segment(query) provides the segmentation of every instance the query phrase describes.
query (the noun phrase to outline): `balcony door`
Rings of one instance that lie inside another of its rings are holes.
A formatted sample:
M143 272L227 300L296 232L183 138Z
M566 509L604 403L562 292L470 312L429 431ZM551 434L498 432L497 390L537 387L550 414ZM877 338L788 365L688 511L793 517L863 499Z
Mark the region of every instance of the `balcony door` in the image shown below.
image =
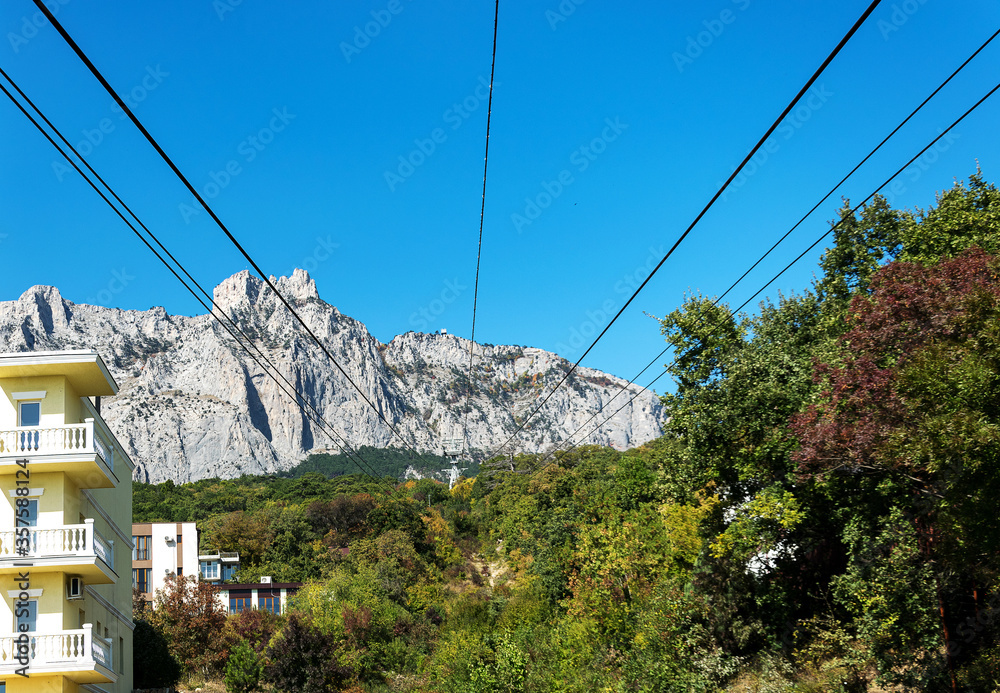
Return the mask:
M18 403L18 425L21 427L38 427L40 424L40 401L22 401ZM22 431L20 435L21 451L33 451L38 449L39 439L39 435L37 431Z
M37 600L28 600L24 602L15 602L16 633L27 632L33 632L36 630L37 616ZM22 629L22 625L28 627Z
M21 514L22 519L26 520L27 526L36 528L38 519L38 498L28 498L24 508L27 512L27 515Z

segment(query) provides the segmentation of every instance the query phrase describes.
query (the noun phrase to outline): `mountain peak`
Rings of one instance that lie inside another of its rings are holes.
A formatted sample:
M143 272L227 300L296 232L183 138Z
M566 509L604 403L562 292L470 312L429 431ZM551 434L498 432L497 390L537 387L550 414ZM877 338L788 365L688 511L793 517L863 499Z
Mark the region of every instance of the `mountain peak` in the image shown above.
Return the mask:
M54 286L42 285L34 285L22 293L18 300L22 303L29 304L37 304L40 300L51 305L62 303L62 298L60 290Z
M313 299L318 300L320 299L315 283L306 270L300 268L296 268L290 277L279 277L276 281L276 285L283 295L302 301ZM273 275L271 281L275 281Z
M253 275L247 270L243 270L225 279L213 290L215 303L227 312L236 307L254 305L260 302L263 296L270 293L270 290L262 280ZM290 277L277 277L273 276L268 277L281 294L291 301L301 302L320 298L314 281L305 270L296 268Z
M56 327L66 327L71 316L70 310L57 287L42 285L35 285L26 290L19 298L17 303L24 315L30 316L33 321L44 329L46 333L52 333Z

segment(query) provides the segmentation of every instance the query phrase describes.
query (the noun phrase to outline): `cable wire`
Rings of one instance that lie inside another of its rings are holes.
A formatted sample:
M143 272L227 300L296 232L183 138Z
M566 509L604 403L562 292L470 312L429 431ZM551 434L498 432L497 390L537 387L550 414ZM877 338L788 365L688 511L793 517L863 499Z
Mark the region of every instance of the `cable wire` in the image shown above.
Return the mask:
M350 376L329 350L295 310L287 299L278 290L276 286L204 199L117 93L103 75L55 17L42 0L34 0L36 5L108 93L188 190L196 199L265 283L284 305L289 312L358 393L373 412L406 447L421 457L421 454L386 417L381 410Z
M1000 34L998 29L983 43L928 96L915 108L850 171L844 176L749 268L718 297L713 301L712 306L716 306L764 260L822 205L826 200L873 156L982 51ZM609 405L655 363L669 350L669 345L656 356L638 373L616 392L605 406ZM604 406L572 433L565 442L569 442L592 421L602 413ZM612 416L602 422L602 426L622 409L618 408ZM590 435L595 433L600 429L599 425ZM629 402L634 401L634 396Z
M766 142L784 119L813 85L822 73L854 35L882 0L874 0L867 8L790 102L704 207L674 243L665 255L573 365L506 441L495 449L488 457L491 458L515 437L575 371L583 360L596 345L671 256L757 152ZM34 0L39 4L41 0Z
M367 461L351 448L348 442L290 382L271 361L252 341L213 299L209 298L211 307L200 297L121 212L58 144L0 82L0 89L56 149L173 275L192 295L227 331L234 340L276 384L282 392L290 397L305 415L319 427L364 474L388 486L385 481L376 475ZM0 67L0 73L84 165L135 220L198 289L207 296L207 292L190 274L107 183L72 145L5 71ZM247 344L255 347L260 355L291 389L286 389L250 349ZM239 339L229 325L242 335L247 345ZM216 309L227 320L229 326L215 313ZM314 413L305 410L303 402L307 403ZM390 495L396 490L390 486Z
M999 83L944 130L928 144L889 177L860 203L854 206L848 213L852 215L865 205L901 173L961 122L1000 88ZM829 235L843 223L843 218L834 224L751 296L733 311L729 311L730 315L736 314L793 266L801 260ZM554 451L545 456L536 464L536 468L530 472L530 476L534 476L553 463L541 465L544 460L557 453ZM597 426L594 432L632 402L641 392L631 398ZM669 367L676 363L676 358L663 372L646 385L645 390L670 371ZM562 454L566 455L582 443L576 443Z
M463 445L468 452L468 417L471 406L471 402L476 321L482 244L486 197L489 143L492 108L493 85L494 81L498 26L499 0L495 1L495 10L490 85L489 90L485 145L483 176L481 212L479 231L473 304L471 335L469 346L469 372L467 386L467 396L463 427Z

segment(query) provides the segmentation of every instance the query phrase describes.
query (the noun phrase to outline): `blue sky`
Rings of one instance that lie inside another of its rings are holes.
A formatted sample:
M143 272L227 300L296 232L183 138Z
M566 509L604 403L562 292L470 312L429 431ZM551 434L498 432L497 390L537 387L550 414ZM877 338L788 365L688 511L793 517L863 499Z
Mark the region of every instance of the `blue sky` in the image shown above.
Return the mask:
M165 3L51 0L56 15L263 268L276 276L307 267L325 300L363 322L382 342L412 329L470 335L494 8L488 0L442 3L413 0L275 3L227 0ZM746 0L670 3L553 0L501 3L476 341L539 346L574 360L661 257L868 4ZM819 80L814 94L774 136L758 164L713 208L583 364L630 378L664 345L653 318L676 308L688 291L717 296L1000 25L1000 5L989 0L884 2ZM194 314L202 310L75 173L62 170L53 149L6 99L0 105L1 300L15 299L32 284L56 284L67 299L133 309L162 305L171 313ZM52 119L203 284L211 286L248 266L192 199L28 0L0 3L0 64ZM995 84L1000 40L990 47L735 291L732 305L739 304L828 227L844 195L859 201ZM1000 173L999 101L990 101L957 128L955 136L902 175L891 199L896 206L929 206L937 192L974 172L977 158L990 181ZM768 290L791 292L809 286L819 250Z

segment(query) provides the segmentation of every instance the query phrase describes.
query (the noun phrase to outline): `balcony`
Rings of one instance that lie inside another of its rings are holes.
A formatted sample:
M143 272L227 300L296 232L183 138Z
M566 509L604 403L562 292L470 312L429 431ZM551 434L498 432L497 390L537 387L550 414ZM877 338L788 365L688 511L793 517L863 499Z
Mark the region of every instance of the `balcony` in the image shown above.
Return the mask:
M0 474L13 474L18 469L17 460L28 459L31 469L38 472L53 471L64 472L75 480L81 488L111 488L117 486L118 478L115 473L116 448L113 437L101 422L95 425L95 419L89 418L83 423L44 427L22 427L0 430Z
M88 584L109 584L117 581L114 563L114 543L108 540L94 528L94 519L87 519L84 524L49 527L28 527L28 544L17 545L17 532L13 528L0 532L0 575L16 573L27 569L38 572L65 572L80 576Z
M0 636L0 676L16 675L16 670L26 666L28 675L62 675L79 684L98 683L114 683L117 679L113 664L113 652L110 644L92 634L92 624L85 624L81 629L74 630L28 633L21 636L11 635ZM25 639L19 643L18 636Z
M234 576L239 569L239 552L219 552L219 553L199 555L199 565L200 579L207 582L228 581Z

